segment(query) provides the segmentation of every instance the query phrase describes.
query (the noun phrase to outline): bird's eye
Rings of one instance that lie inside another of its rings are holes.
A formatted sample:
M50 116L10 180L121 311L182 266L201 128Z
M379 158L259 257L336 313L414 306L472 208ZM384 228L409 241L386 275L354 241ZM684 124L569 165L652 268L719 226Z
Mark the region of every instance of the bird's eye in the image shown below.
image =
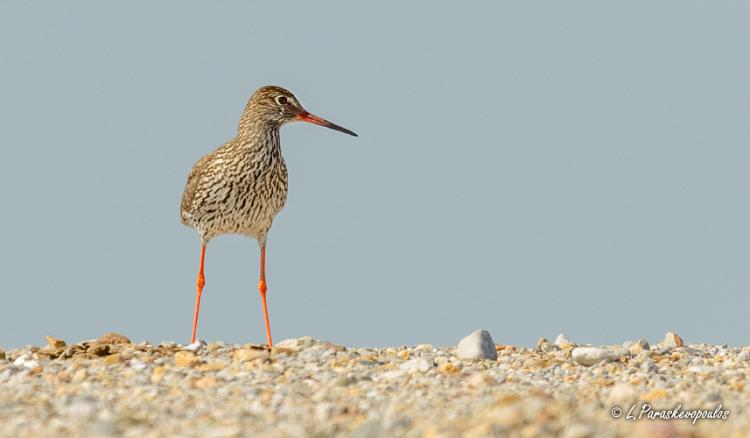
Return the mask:
M288 99L284 96L278 96L276 99L277 103L281 105L285 105L288 104Z

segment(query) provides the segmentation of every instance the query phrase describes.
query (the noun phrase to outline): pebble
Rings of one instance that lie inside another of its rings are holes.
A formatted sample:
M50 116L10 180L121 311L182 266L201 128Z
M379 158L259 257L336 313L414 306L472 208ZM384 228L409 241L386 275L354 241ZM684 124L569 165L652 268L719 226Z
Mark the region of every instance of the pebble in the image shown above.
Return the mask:
M639 397L639 391L634 385L627 383L616 383L610 390L607 398L609 403L616 405L624 405L635 402Z
M495 348L495 344L489 332L485 330L478 330L460 340L457 346L456 351L457 356L461 359L471 360L478 359L486 359L497 360L497 353Z
M313 346L315 344L315 340L312 337L307 336L296 339L287 339L273 345L276 347L288 348L297 351Z
M492 387L498 384L498 379L487 373L482 372L478 372L470 376L467 381L469 385L474 388L483 388Z
M141 371L147 368L149 366L148 365L140 360L136 359L132 359L134 360L130 360L129 364L131 368L137 371Z
M615 358L616 357L614 353L610 351L595 347L577 347L572 350L571 356L574 361L585 366L590 366L602 361Z
M554 342L555 345L561 348L569 347L572 346L576 346L562 333L560 333L556 338Z
M55 349L65 348L66 344L64 340L62 340L58 339L51 336L46 336L46 340L49 346Z
M648 436L656 431L651 425L675 425L669 436L748 436L750 432L747 381L750 371L750 348L703 344L677 347L647 346L640 341L613 346L567 348L569 342L541 343L543 349L496 345L496 360L469 360L459 357L459 348L423 345L379 348L344 347L306 337L282 341L271 349L252 344L203 343L194 351L172 342L132 344L116 336L64 345L42 341L43 348L31 346L6 350L6 360L0 360L0 436L145 436L265 437L286 436L437 437L535 436ZM609 413L614 405L626 411L632 404L647 402L665 410L677 406L713 409L720 403L732 412L728 421L671 422L615 420ZM108 355L94 355L94 345L108 345Z
M544 337L542 337L537 340L535 350L541 352L546 352L550 350L552 345L555 345L551 343Z
M240 364L258 359L265 359L269 357L268 352L264 350L243 348L241 349L235 350L233 357L235 362Z
M403 370L391 370L383 373L376 377L379 379L382 380L394 380L399 379L407 375L407 373Z
M658 368L654 362L654 361L649 358L645 359L641 363L640 369L645 373L650 374L654 374L658 373Z
M668 394L667 390L664 388L656 388L652 390L645 393L641 394L640 399L644 401L653 402L667 398Z
M18 357L14 360L13 365L17 367L22 367L30 369L33 369L39 366L39 362L35 360L29 354L25 354Z
M186 351L190 351L195 353L198 352L202 351L207 348L207 344L204 340L200 339L184 347Z
M590 426L584 424L578 423L574 423L567 427L564 432L562 436L564 438L588 438L594 435L593 430Z
M121 354L116 353L108 355L104 358L103 363L106 365L112 365L120 363L122 360Z
M667 332L664 339L661 344L661 346L667 348L682 347L684 344L682 338L674 332Z
M432 369L432 364L428 363L425 359L421 357L407 361L400 365L400 369L409 372L409 373L414 372L423 372L421 373L427 372L431 367Z
M189 351L180 351L174 354L175 365L178 367L190 367L196 365L199 361L195 354Z
M462 367L458 364L456 364L449 362L445 362L438 365L438 369L440 373L444 374L448 374L448 375L456 373L460 371Z
M650 346L647 340L643 339L640 339L631 343L627 348L631 355L637 355L650 350Z

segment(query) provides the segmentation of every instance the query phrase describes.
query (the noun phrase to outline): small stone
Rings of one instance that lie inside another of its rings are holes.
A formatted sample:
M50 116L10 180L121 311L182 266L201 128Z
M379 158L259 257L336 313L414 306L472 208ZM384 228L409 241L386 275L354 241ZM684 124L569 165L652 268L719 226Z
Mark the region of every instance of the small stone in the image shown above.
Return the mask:
M421 372L423 373L428 371L433 366L422 357L410 360L401 364L400 369L406 371L410 373L417 372Z
M200 339L184 347L185 350L193 352L198 352L203 350L207 347L207 343L204 340Z
M246 362L251 361L258 359L262 359L264 360L270 356L267 351L261 349L243 348L234 351L233 357L235 362L239 364Z
M66 347L66 345L65 341L55 338L51 336L46 336L46 340L49 346L50 347L54 349L61 349L65 347Z
M680 336L673 332L667 332L664 339L661 344L662 347L671 348L677 347L681 347L685 344Z
M146 363L137 359L133 359L129 361L129 363L130 367L137 371L141 371L147 368L148 367Z
M205 372L216 371L220 371L224 369L228 366L228 364L223 362L217 361L211 361L198 367L199 370Z
M195 387L203 389L206 389L214 387L217 385L217 379L213 376L204 376L196 381L195 383Z
M574 361L585 366L590 366L604 360L612 359L616 356L613 353L603 349L594 347L578 347L574 349L573 348L571 356Z
M491 411L492 422L506 428L512 428L524 422L524 411L518 403L500 406L499 406Z
M456 351L457 356L461 359L473 360L476 359L486 359L497 360L497 354L494 342L489 332L485 330L477 330L468 336L460 340L457 346Z
M438 367L438 371L443 374L453 374L458 372L462 369L460 367L450 362L444 362L446 363L441 363Z
M645 358L641 364L640 368L644 373L651 374L658 373L658 368L654 361L649 358Z
M498 384L498 380L489 374L485 372L479 372L472 375L467 381L469 386L475 388L483 388L490 387L494 386Z
M282 355L291 356L295 354L299 350L297 350L290 348L281 347L277 346L273 346L271 350L271 353L274 357Z
M552 344L544 337L540 337L542 338L539 338L536 344L535 350L539 352L544 352L548 350Z
M119 364L122 360L120 354L114 353L116 354L111 354L105 357L103 361L105 365L110 365Z
M387 371L379 375L379 379L386 380L393 380L398 379L405 376L407 373L403 370L398 369L400 370L393 370Z
M78 369L74 374L71 381L74 383L78 383L82 382L88 377L88 373L86 369Z
M595 436L595 430L591 426L580 423L574 423L567 426L562 436L564 438L587 438Z
M108 344L101 344L97 343L90 345L87 351L87 352L93 354L97 356L105 356L109 354L110 354L110 345Z
M611 389L609 393L608 398L609 402L613 404L624 404L631 403L638 399L639 393L637 389L633 385L626 383L616 383Z
M739 391L743 391L744 389L744 384L741 380L737 379L731 379L728 383L730 387L734 390Z
M87 398L76 398L65 406L63 410L66 416L73 417L79 417L81 418L90 417L97 412L97 408L95 400Z
M695 434L688 432L683 429L678 428L678 424L675 420L670 422L664 421L637 421L631 432L627 436L634 438L651 438L658 437L681 438L691 438L696 436Z
M274 344L276 347L291 348L297 349L299 348L298 341L297 339L286 339Z
M4 350L0 349L0 360L5 360L6 358L6 352Z
M197 364L199 360L194 353L187 351L179 351L174 355L175 363L176 367L191 367Z
M667 391L663 388L658 388L641 395L641 400L652 402L658 400L663 399L667 397Z
M692 373L701 374L710 374L715 373L720 371L720 369L716 367L710 366L705 366L699 365L697 366L692 366L688 367L687 371Z
M568 348L571 346L575 346L575 344L570 341L563 333L560 333L556 338L554 342L555 345L561 348Z
M404 360L408 360L410 355L409 351L407 350L400 350L396 355L400 358Z
M315 339L309 336L305 336L297 339L287 339L273 345L277 347L289 348L296 351L304 349L312 346L316 343Z
M167 368L162 366L163 367L158 367L154 368L154 369L151 376L151 382L154 383L159 383L163 378L167 371Z
M131 343L130 339L122 335L112 332L110 332L103 335L95 341L96 343L105 344L129 344Z
M644 352L649 350L650 346L648 342L644 339L640 339L627 346L628 350L631 355L637 355Z
M32 359L30 355L24 354L15 359L13 363L14 366L27 368L28 369L36 369L39 365L38 361Z
M703 353L701 350L686 346L682 346L684 347L677 347L673 349L672 348L672 352L685 353L683 354L690 355L699 356Z
M85 351L85 347L82 346L78 344L74 344L66 347L61 355L62 358L70 358L74 356L75 356L81 352Z
M352 438L384 438L388 436L385 431L383 426L380 420L375 418L362 422L357 428L353 430L351 434Z
M343 387L348 386L356 382L356 381L357 380L352 377L346 376L340 376L335 379L334 379L333 383L334 385Z
M743 351L742 351L737 355L736 362L740 363L748 361L750 361L750 351L746 350L745 350ZM0 353L0 360L3 356L3 354L1 350Z

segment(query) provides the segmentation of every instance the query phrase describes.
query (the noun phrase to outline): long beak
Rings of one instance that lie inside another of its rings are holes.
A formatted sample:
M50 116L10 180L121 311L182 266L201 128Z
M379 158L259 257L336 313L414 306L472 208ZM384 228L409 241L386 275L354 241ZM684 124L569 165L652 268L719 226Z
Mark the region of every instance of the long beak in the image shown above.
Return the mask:
M321 118L306 111L302 111L296 118L297 120L311 123L326 127L335 130L357 137L358 135L354 132Z

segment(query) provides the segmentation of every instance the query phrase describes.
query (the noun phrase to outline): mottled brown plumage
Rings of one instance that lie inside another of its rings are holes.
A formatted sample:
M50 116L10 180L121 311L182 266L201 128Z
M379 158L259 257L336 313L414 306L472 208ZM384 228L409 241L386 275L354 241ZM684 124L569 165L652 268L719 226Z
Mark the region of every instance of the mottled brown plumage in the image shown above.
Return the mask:
M261 246L261 279L259 287L263 301L269 345L271 340L265 301L265 280L264 267L266 238L275 216L284 206L288 191L287 169L281 153L279 130L284 124L294 121L307 121L356 136L353 132L306 112L292 92L277 86L266 86L257 90L249 100L241 117L237 133L234 138L198 161L192 168L182 197L181 208L182 223L198 230L202 241L202 248L193 331L194 342L201 291L204 283L203 268L203 256L207 243L217 235L234 233L256 238Z
M287 169L280 151L279 129L283 123L292 120L279 108L274 112L275 97L284 96L291 101L295 97L286 90L276 87L264 87L257 91L249 101L243 114L236 137L201 159L195 164L189 176L182 200L181 210L182 222L198 230L205 245L217 234L236 233L256 238L263 244L274 217L284 206L288 190Z

